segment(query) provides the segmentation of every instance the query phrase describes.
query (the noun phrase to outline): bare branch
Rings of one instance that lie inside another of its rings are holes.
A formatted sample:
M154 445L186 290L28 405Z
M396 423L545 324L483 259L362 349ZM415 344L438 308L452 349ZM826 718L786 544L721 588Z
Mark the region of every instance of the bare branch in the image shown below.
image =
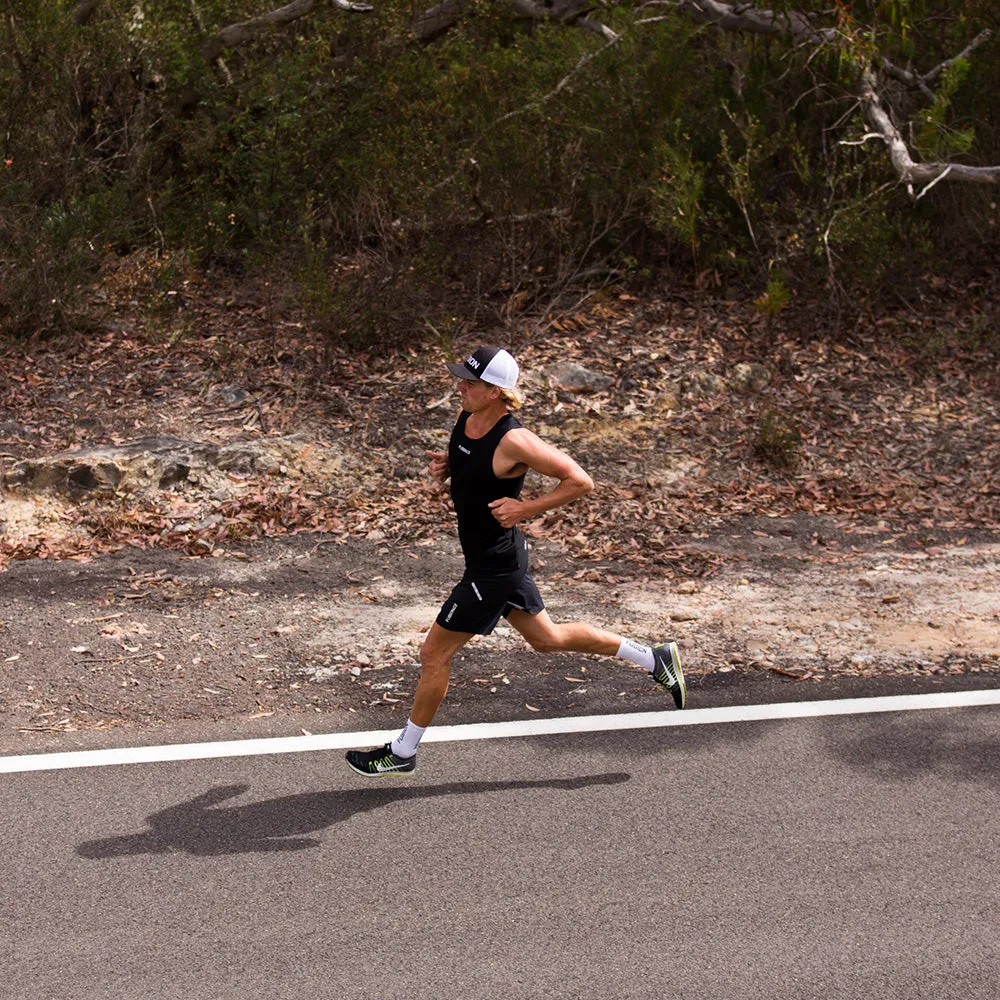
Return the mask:
M883 139L883 136L877 132L869 132L857 139L853 140L841 140L838 145L849 146L861 146L867 144L868 141L872 139Z
M582 18L575 21L576 25L600 36L607 42L617 42L621 36L608 26L597 20L592 18Z
M200 37L204 37L206 33L204 23L197 0L190 0L191 15ZM215 60L225 79L228 86L233 86L233 78L227 64L220 54Z
M430 42L449 30L458 20L461 14L467 5L468 0L444 0L416 17L409 28L413 38L421 42Z
M938 183L946 178L953 169L953 165L950 164L947 168L932 181L916 196L915 200L918 201L922 198Z
M1000 183L1000 166L977 167L953 163L918 163L914 161L902 136L883 105L878 92L878 82L873 69L867 68L860 73L859 96L868 123L887 145L894 170L899 178L912 192L914 184L928 184L923 193L940 180L950 179L976 183ZM843 46L843 39L835 29L817 27L803 15L793 12L787 14L752 8L716 0L677 0L677 7L688 11L699 21L711 23L728 30L775 34L820 45ZM919 76L894 67L882 66L899 78L930 90L928 84L960 58L964 58L991 38L992 32L984 31L973 40L960 55Z
M538 109L553 99L580 73L592 62L620 43L624 36L613 33L613 37L598 49L583 54L574 66L556 85L553 89L521 106L498 117L490 123L489 128L493 129L507 121ZM462 171L460 167L434 186L435 191L452 184ZM481 136L467 146L467 151L474 150L482 138Z
M736 30L754 33L787 35L818 44L837 44L840 40L840 34L833 28L818 29L809 18L797 12L777 12L752 8L744 4L734 4L712 0L680 0L678 6L689 11L699 21L710 23L727 30Z
M596 19L585 16L592 8L591 0L552 0L544 6L532 0L510 0L514 7L522 16L536 21L553 20L578 26L599 35L607 41L617 40L618 36L613 30Z
M509 0L512 5L521 17L537 22L552 20L575 25L598 35L608 41L616 40L618 36L612 29L588 15L592 9L591 0L555 0L544 5L533 0ZM442 0L438 4L416 17L411 24L410 31L413 38L421 42L432 41L453 27L468 4L468 0Z
M202 54L207 61L215 61L226 48L235 48L245 44L264 30L283 27L309 14L315 7L318 0L294 0L286 5L261 16L245 22L235 23L224 28L203 47ZM338 8L351 12L371 12L374 8L368 4L351 2L351 0L331 0Z
M933 101L934 93L925 81L923 77L897 66L883 56L881 63L883 70L893 78L907 85L919 89L929 101Z
M930 184L946 176L951 179L977 183L1000 183L1000 166L978 167L952 163L939 163L919 164L913 160L903 138L887 113L876 90L877 82L871 70L865 70L862 75L859 95L868 121L887 144L891 161L899 179L911 189L914 184Z
M591 62L602 55L621 41L622 36L615 35L604 46L591 52L586 53L579 58L576 64L556 85L551 91L531 101L525 105L501 116L492 123L493 127L529 111L535 110L555 97Z
M936 79L960 59L967 59L973 52L991 39L993 34L991 30L987 29L982 32L960 53L956 56L943 62L920 78L927 84Z
M971 54L992 38L992 31L988 29L982 32L960 53L954 57L944 61L926 73L920 74L902 69L883 57L881 63L883 70L892 77L910 86L918 88L928 100L933 101L934 94L929 84L937 79L960 59L968 59Z

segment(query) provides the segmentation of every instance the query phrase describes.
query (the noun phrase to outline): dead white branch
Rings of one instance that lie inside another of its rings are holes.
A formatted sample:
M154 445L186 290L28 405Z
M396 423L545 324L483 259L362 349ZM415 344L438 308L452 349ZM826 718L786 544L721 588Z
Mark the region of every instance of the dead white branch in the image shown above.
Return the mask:
M238 47L247 43L263 31L283 27L311 13L317 4L317 0L294 0L284 6L259 17L230 25L220 30L202 49L202 54L209 62L217 59L225 49ZM331 0L335 6L342 10L355 13L366 13L374 9L371 5L343 0Z
M859 94L868 122L880 135L888 147L891 162L898 178L912 189L913 185L930 184L945 175L950 179L976 183L1000 183L1000 166L977 167L954 163L918 163L914 161L902 136L884 107L877 91L877 82L872 70L865 70L862 75Z
M467 4L468 0L441 0L443 1L416 17L410 25L410 33L412 38L420 42L429 42L443 34L456 24Z
M594 18L587 16L593 5L587 0L554 0L550 3L537 3L532 0L508 0L522 18L538 22L549 20L572 24L594 33L608 41L616 40L619 36L610 28ZM443 0L438 4L419 15L410 24L410 34L413 39L422 42L428 42L442 35L457 23L470 0Z
M575 65L556 85L552 90L523 106L501 116L492 123L494 127L508 120L530 111L535 110L554 98L588 65L622 40L622 36L614 35L604 46L581 56Z
M961 59L968 59L975 50L979 48L992 38L993 33L988 29L980 33L963 51L953 58L944 61L926 73L918 74L911 71L902 69L883 57L881 63L883 70L889 75L901 82L919 89L929 101L933 101L934 94L930 84L940 77L943 73Z
M613 37L597 49L583 54L571 70L560 79L553 89L529 102L494 119L489 126L491 130L510 120L538 109L556 97L578 75L592 62L622 42L624 35L619 35L612 32ZM451 185L463 172L463 167L459 167L433 187L436 191ZM472 141L466 149L467 154L475 149L482 137Z
M858 95L868 123L887 146L895 174L912 190L914 185L928 185L923 194L937 181L945 179L977 183L1000 183L1000 166L977 167L954 163L918 163L912 157L906 143L880 98L877 77L870 66L861 72ZM842 46L844 41L835 29L818 27L805 16L794 12L786 13L750 8L717 0L678 0L677 6L690 12L697 20L714 24L727 30L775 34L819 45ZM957 56L940 64L926 74L916 75L892 66L891 72L898 78L920 86L925 93L930 91L929 84L960 58L965 58L992 38L992 32L983 31Z
M732 4L715 0L679 0L678 6L689 11L697 20L729 30L765 34L787 35L817 44L836 44L841 40L836 30L831 28L819 28L806 16L797 12L785 13L752 8L745 4Z
M204 22L197 0L190 0L191 13L195 26L202 38L206 34ZM217 57L216 62L225 79L227 86L233 86L233 78L226 62L221 55Z
M607 41L617 40L618 36L613 30L594 18L584 16L591 8L590 0L554 0L550 3L543 5L532 0L511 0L514 7L522 16L536 21L553 20L574 24L601 36Z
M921 78L925 83L929 83L936 79L960 59L968 59L973 52L991 39L993 34L991 30L986 29L977 36L963 51L953 58L944 61L936 67L925 74Z
M949 165L947 169L940 174L932 181L916 196L915 200L919 201L922 198L937 184L946 178L953 169L953 165Z

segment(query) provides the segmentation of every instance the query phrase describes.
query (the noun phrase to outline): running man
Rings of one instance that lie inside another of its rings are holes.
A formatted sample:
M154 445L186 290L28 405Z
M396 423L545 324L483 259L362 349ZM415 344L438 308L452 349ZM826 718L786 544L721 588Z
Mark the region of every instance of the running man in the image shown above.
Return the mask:
M345 758L352 769L366 776L397 775L415 771L418 744L447 693L452 657L476 635L489 635L503 615L536 651L589 653L615 656L640 665L671 695L678 710L686 706L686 687L675 641L648 646L583 622L557 624L551 620L528 569L528 545L517 524L582 497L594 488L593 481L574 459L525 429L511 411L520 407L524 398L516 387L520 369L510 353L493 345L478 348L463 364L447 364L457 379L462 409L451 435L448 452L427 452L431 474L441 485L449 479L466 571L442 607L420 648L421 672L407 724L393 741L370 751L349 750ZM532 500L519 499L528 469L557 482L550 491Z

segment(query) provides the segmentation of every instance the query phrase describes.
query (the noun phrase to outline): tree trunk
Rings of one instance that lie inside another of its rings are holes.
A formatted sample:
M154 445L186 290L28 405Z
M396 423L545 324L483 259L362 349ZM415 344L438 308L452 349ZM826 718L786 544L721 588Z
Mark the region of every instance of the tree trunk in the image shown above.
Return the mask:
M74 24L82 26L88 23L100 4L100 0L80 0L75 9L73 15Z

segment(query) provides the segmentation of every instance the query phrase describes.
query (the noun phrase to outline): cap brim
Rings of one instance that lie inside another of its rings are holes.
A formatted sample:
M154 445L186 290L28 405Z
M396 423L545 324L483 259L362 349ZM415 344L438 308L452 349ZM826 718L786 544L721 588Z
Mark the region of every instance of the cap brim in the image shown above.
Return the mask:
M447 363L448 369L457 377L464 380L472 380L481 381L481 378L464 364L451 363Z

